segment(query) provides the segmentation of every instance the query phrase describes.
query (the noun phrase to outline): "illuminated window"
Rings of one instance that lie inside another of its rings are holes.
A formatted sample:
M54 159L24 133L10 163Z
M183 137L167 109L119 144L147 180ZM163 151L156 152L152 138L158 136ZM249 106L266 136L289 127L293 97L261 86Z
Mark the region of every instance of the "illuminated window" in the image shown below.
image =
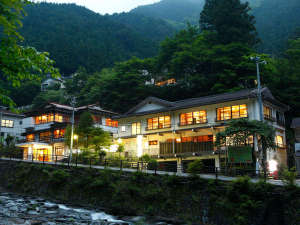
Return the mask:
M284 146L283 143L283 137L278 135L276 137L276 143L278 147L283 147Z
M63 138L65 134L65 129L58 129L54 131L54 138L58 139L59 138Z
M132 135L136 135L141 133L141 123L139 122L137 123L132 123Z
M116 127L117 129L118 125L118 121L113 121L112 119L108 118L106 118L106 124L105 122L106 126L112 127Z
M122 132L126 132L126 126L122 126L121 129Z
M2 127L13 128L14 124L14 121L12 120L2 120L1 125Z
M35 124L43 124L52 122L56 121L54 122L67 122L69 120L67 116L64 116L60 114L55 114L51 113L49 114L45 114L38 116L35 117Z
M220 121L234 119L240 118L244 118L248 117L247 107L248 106L244 104L242 105L237 105L229 107L218 108L217 111L217 120Z
M149 141L149 146L158 145L158 141L156 140L152 140L154 141Z
M197 112L192 112L180 114L180 125L182 126L187 125L198 124L205 123L207 122L206 111L195 111Z
M26 135L26 141L29 142L33 142L35 139L35 135L33 134L30 134Z
M51 139L51 132L49 131L45 132L40 133L39 138L40 141L45 142L49 142Z
M267 119L272 119L273 118L272 115L272 108L268 107L269 106L264 106L264 118Z
M147 120L147 129L150 130L158 129L169 128L171 127L171 117L169 116L160 116L162 117L158 117L152 118Z

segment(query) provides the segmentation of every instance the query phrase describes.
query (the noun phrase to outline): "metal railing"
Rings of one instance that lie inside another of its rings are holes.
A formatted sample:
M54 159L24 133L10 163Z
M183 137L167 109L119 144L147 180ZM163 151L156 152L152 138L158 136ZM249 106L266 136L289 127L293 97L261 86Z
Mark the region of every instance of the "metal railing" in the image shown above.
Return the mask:
M183 161L180 171L178 169L177 161L162 161L158 162L154 161L149 161L149 162L131 159L123 159L117 158L113 159L90 156L88 157L83 157L82 155L74 154L71 161L69 156L62 155L30 154L25 155L19 154L6 154L0 153L0 158L4 158L12 160L29 162L30 163L39 163L44 165L48 164L72 167L85 167L98 169L109 168L116 170L122 171L124 169L130 169L129 172L140 171L142 172L151 171L155 174L159 172L184 173L189 173L188 168L188 164ZM190 173L201 175L202 174L211 175L217 179L220 176L232 177L245 176L252 178L275 179L282 179L277 172L267 172L265 175L262 170L258 170L249 168L235 168L223 167L207 166L203 166L202 168L196 171Z

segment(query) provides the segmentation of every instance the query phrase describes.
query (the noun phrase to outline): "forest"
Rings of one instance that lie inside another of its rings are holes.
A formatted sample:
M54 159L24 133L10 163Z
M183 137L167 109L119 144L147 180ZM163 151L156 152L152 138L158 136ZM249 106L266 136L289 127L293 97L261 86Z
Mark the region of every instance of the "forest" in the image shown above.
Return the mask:
M268 86L276 97L281 101L291 106L289 118L300 115L299 107L300 89L300 39L300 31L294 21L300 21L293 18L291 24L282 18L285 23L281 26L289 26L292 31L282 36L285 40L277 55L269 55L264 52L258 53L258 49L262 42L258 27L258 19L251 13L256 9L263 6L268 0L258 1L251 1L250 5L239 0L221 0L217 3L213 0L208 0L198 13L199 21L196 25L188 24L184 28L176 32L170 23L162 18L152 18L134 12L102 16L77 5L40 3L36 5L30 5L25 8L28 14L24 21L24 25L20 32L24 36L26 44L32 45L39 50L48 51L62 74L73 74L65 81L65 90L54 86L45 92L40 92L40 81L34 80L22 83L21 88L9 87L3 80L1 86L6 89L17 105L32 105L36 107L51 101L68 104L67 96L76 96L78 105L89 104L99 102L103 108L123 113L143 99L149 96L155 96L171 101L232 91L245 88L256 88L256 69L255 62L251 61L249 57L259 55L261 59L267 61L267 65L261 65L262 81L263 85ZM159 82L170 78L175 78L177 82L173 85L159 87L155 85L145 85L152 79ZM279 4L296 4L296 0L282 3L277 0ZM63 31L63 35L55 35ZM274 48L274 43L268 43ZM164 0L160 4L169 2Z

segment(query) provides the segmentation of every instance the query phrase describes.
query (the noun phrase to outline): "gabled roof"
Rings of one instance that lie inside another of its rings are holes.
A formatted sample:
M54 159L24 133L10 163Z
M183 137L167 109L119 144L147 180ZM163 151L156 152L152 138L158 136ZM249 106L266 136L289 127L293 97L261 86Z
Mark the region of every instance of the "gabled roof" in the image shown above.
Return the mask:
M188 99L172 102L163 100L158 98L152 97L147 98L136 106L134 107L122 116L119 118L125 117L143 115L156 113L165 112L194 107L214 104L221 103L238 100L245 99L256 98L258 93L257 89L244 89L239 91L220 94ZM272 103L273 104L283 108L283 110L288 110L288 106L276 100L268 88L266 87L261 89L263 99ZM149 111L135 112L149 102L153 102L164 106L163 108Z
M140 108L147 104L151 103L155 103L159 105L163 106L167 108L168 107L174 106L174 103L172 102L161 99L154 97L150 96L134 107L124 114L126 114L127 115L133 113Z
M3 115L14 117L20 117L22 118L26 116L23 114L19 114L11 111L4 107L2 108L0 108L0 113Z

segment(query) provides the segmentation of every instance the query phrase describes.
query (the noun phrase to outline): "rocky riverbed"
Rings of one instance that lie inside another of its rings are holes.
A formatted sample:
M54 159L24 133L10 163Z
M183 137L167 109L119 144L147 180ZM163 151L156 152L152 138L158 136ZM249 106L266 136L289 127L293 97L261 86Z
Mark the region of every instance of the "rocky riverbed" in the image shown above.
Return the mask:
M51 202L41 198L37 198L22 196L16 194L0 192L0 225L38 225L58 225L63 224L82 225L86 224L93 225L122 225L145 224L169 224L162 221L148 222L142 217L123 217L113 216L100 211L96 211L89 209L80 208L63 204Z

